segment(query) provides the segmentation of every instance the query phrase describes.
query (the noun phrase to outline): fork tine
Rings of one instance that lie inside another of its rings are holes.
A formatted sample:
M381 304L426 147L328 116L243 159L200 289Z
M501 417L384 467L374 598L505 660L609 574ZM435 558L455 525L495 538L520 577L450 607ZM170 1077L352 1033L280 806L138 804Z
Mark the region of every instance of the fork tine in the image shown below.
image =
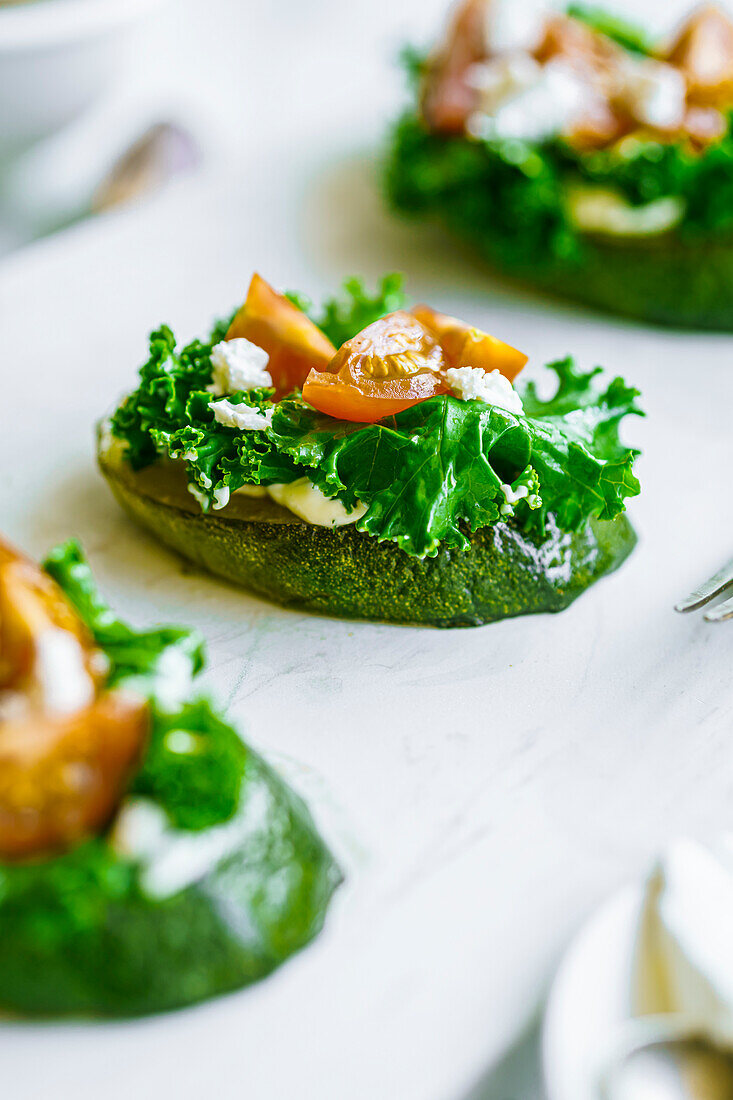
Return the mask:
M711 623L720 622L733 618L733 597L729 597L727 600L708 611L703 616L706 621Z
M692 592L687 598L675 605L675 610L682 612L688 612L698 609L720 594L726 588L733 583L733 558L716 573ZM707 619L711 613L708 613Z

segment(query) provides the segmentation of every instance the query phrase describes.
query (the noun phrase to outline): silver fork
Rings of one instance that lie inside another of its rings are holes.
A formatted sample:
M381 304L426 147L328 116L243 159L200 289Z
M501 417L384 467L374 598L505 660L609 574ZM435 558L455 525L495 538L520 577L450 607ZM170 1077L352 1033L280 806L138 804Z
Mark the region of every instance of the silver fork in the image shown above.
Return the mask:
M699 609L724 592L728 587L733 586L733 558L716 573L692 592L683 600L675 605L675 609L679 612L689 612ZM733 595L728 599L706 612L703 618L709 622L720 622L733 618Z

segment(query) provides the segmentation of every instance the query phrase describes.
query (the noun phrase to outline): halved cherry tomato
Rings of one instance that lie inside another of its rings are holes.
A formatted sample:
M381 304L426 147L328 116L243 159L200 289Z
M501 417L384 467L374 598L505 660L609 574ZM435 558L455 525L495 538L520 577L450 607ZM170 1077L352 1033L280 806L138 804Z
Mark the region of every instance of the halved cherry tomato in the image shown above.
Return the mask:
M687 80L690 101L694 106L715 107L725 107L733 101L733 21L725 11L713 4L705 4L693 11L681 27L666 54L666 60L682 70Z
M574 119L572 127L564 133L574 147L582 149L603 148L632 130L634 125L625 106L618 101L617 90L622 85L625 68L628 63L628 56L622 48L578 19L558 13L546 20L542 39L533 53L542 65L557 61L569 66L586 87L582 113Z
M61 631L71 639L79 654L77 665L81 673L89 678L91 690L95 690L102 677L99 654L90 633L54 581L37 566L0 539L0 688L10 688L28 693L32 690L37 697L43 685L33 684L38 639L48 631Z
M0 539L0 815L0 858L18 858L64 847L103 826L116 807L132 767L140 755L148 727L148 707L146 702L117 693L100 693L107 665L86 627L53 579Z
M316 325L284 296L275 291L262 277L255 273L251 281L245 303L235 316L226 335L226 339L245 338L263 348L269 355L268 371L272 376L278 399L302 386L310 370L325 370L337 350Z
M486 0L464 0L456 12L448 32L445 45L438 55L432 58L423 96L422 110L427 124L431 129L445 133L461 133L468 118L477 105L478 93L467 78L472 65L486 57L485 33L486 15Z
M148 728L148 707L144 701L115 692L103 694L86 709L67 718L52 718L42 715L32 715L0 724L0 858L12 859L38 855L66 848L101 829L112 816L143 746Z
M326 370L311 370L303 388L303 398L318 410L339 419L369 423L375 422L438 394L448 392L441 373L447 364L441 346L431 332L414 317L405 311L397 311L374 322L342 346Z
M423 304L414 307L411 312L438 340L445 354L448 367L478 367L488 371L497 370L511 382L527 362L528 356L493 336L475 328L453 317L438 312Z

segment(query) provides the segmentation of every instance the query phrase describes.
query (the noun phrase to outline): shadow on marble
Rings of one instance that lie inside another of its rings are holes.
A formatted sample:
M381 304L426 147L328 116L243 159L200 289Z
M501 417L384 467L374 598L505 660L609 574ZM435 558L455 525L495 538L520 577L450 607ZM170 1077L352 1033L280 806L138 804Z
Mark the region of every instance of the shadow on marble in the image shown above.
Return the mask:
M409 285L411 278L435 288L435 294L484 299L490 295L493 304L511 313L525 309L530 302L535 306L544 300L532 291L494 276L468 246L455 239L439 225L398 217L387 211L379 178L379 160L374 151L363 151L350 157L327 163L313 176L304 190L301 215L298 219L302 250L314 268L332 285L337 285L345 275L355 272L372 282L387 271L404 271ZM578 308L560 303L552 303L552 309L573 314Z
M226 609L239 620L247 614L254 620L271 614L272 605L211 575L168 548L126 515L93 464L80 462L57 476L49 486L41 508L31 504L26 513L24 527L12 536L22 549L40 559L54 546L73 537L80 542L103 589L112 593L124 583L124 603L141 601L164 617L182 607L201 610L205 608L218 619L226 616Z
M538 1013L497 1065L492 1067L462 1100L547 1100L542 1082L540 1046L541 1034L541 1015Z

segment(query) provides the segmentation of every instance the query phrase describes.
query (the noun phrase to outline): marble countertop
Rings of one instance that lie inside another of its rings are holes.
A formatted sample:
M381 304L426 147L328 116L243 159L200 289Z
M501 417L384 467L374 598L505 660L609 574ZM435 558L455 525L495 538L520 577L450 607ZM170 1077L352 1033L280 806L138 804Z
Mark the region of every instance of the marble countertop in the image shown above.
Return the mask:
M0 1028L0 1060L14 1084L13 1100L37 1100L52 1079L59 1100L175 1095L320 1100L507 1100L509 1080L521 1080L531 1056L532 1026L559 952L587 912L618 884L642 872L655 851L676 833L702 835L730 825L733 811L731 631L672 614L672 602L731 553L733 505L725 478L732 463L728 411L733 405L732 338L656 331L534 298L491 281L475 262L436 232L420 233L382 213L374 181L376 136L399 100L395 84L380 86L370 124L352 124L354 97L365 96L383 70L364 61L347 104L337 102L327 135L310 107L268 133L260 123L254 154L223 170L220 162L149 203L97 220L18 253L0 265L3 395L0 411L0 513L3 532L36 555L70 534L81 538L107 596L133 622L185 621L204 630L211 658L206 681L247 735L305 796L349 875L322 938L264 984L198 1009L130 1024L39 1026L11 1023ZM188 338L240 300L254 267L274 282L320 296L349 274L404 270L410 295L469 318L531 353L529 371L572 351L585 366L599 362L640 386L649 419L627 424L625 437L645 450L639 468L644 494L629 508L641 541L630 561L561 615L519 619L479 629L444 632L335 621L283 611L188 569L124 519L93 466L92 423L133 381L149 329L165 320ZM346 82L350 63L335 40L334 72ZM359 59L385 47L385 36L372 34ZM276 68L282 82L288 56Z

